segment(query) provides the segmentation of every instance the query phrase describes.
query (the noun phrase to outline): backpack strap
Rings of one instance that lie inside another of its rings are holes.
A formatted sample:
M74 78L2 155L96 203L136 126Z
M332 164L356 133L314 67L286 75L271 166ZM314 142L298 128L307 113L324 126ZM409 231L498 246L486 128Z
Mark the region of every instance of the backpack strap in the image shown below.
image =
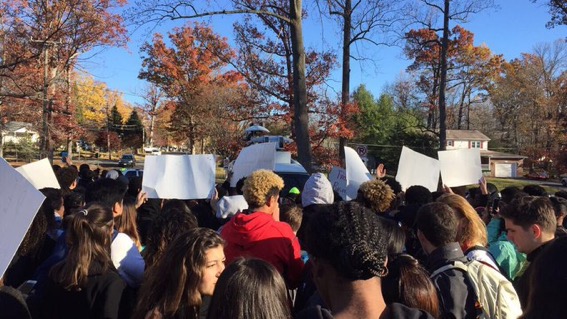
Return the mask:
M475 303L475 318L480 318L484 312L484 308L480 301L481 300L478 292L473 281L470 277L469 268L469 264L474 262L470 260L466 263L456 260L455 260L450 263L443 266L434 271L429 277L432 278L448 270L454 269L462 271L464 273L465 283L468 287L473 289L468 291L473 295Z
M482 245L477 245L470 248L464 252L464 255L468 255L468 253L473 251L476 250L480 250L484 251L490 256L492 260L496 262L496 258L494 256L487 247L481 246ZM493 266L492 268L494 268Z
M468 265L460 261L452 261L452 262L441 267L434 271L430 276L430 278L432 278L443 272L448 271L446 270L456 269L460 270L466 273L468 272Z
M491 264L484 261L478 260L477 261L493 269L494 269L503 275L506 279L510 281L511 280L507 275L505 271L500 265L497 261L493 254L491 253L489 249L483 246L477 245L470 248L465 252L463 253L466 255L470 252L476 250L480 250L485 251L495 264L497 266L496 268Z

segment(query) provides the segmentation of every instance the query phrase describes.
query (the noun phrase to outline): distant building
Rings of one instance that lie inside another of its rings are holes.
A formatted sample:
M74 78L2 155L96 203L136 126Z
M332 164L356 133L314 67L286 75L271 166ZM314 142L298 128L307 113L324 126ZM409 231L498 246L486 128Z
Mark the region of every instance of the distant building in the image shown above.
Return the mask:
M483 150L488 150L488 142L491 140L485 135L477 130L446 130L446 139L447 143L446 148L447 150L456 149L468 149L477 148Z
M1 131L2 144L11 143L18 144L21 140L25 138L29 138L32 143L36 143L39 139L39 133L33 129L32 123L18 122L9 122L4 125Z
M493 177L504 177L515 178L523 175L522 166L522 162L527 157L519 155L497 152L488 150L488 143L491 139L477 130L447 130L446 137L447 143L446 150L457 149L471 149L476 148L480 149L482 169L484 174Z

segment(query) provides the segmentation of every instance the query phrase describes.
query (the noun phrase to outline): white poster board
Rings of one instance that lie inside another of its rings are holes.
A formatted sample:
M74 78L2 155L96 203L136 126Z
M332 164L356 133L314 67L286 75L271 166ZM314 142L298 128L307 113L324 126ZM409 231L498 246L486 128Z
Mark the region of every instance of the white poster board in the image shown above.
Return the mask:
M336 191L344 200L346 197L346 189L347 183L346 170L342 168L338 167L333 167L330 173L329 174L329 180L332 185L333 190Z
M166 155L148 156L145 158L143 179L142 184L142 189L148 194L148 198L179 199L202 199L209 198L214 191L215 183L215 168L216 168L214 156L210 154L204 155Z
M440 165L438 160L424 155L414 151L409 148L404 146L401 153L396 179L401 185L404 191L411 186L416 185L424 186L432 192L437 191L440 171Z
M345 154L345 161L347 182L346 189L346 196L345 200L351 200L356 198L358 190L361 184L372 179L372 176L369 172L364 163L358 154L354 149L347 147L344 148Z
M41 205L45 199L44 195L40 192L27 180L13 168L2 158L0 158L0 204L0 235L0 278L3 276Z
M46 158L41 160L31 163L23 165L16 169L19 173L31 183L37 190L48 187L53 188L60 189L59 183L55 175L52 167L48 159Z
M455 187L467 185L477 184L482 177L482 169L479 149L456 149L458 150L439 151L438 154L440 165L441 175L443 184L449 187Z
M273 171L275 167L276 151L276 143L261 143L259 144L255 144L242 149L234 163L233 168L233 173L230 184L231 187L235 187L237 182L242 178L248 176L255 171L261 169L265 169Z

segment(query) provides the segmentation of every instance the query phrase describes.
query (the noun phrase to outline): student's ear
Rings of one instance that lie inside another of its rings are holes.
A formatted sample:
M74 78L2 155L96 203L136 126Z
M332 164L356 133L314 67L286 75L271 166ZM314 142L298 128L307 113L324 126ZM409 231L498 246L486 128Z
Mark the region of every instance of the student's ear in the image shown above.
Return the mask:
M122 201L120 202L116 202L113 206L113 217L121 216L123 212L123 203Z
M274 205L278 205L279 196L275 195L277 196L271 196L269 200L267 202L267 206L269 207L273 207Z
M536 224L534 224L530 226L530 229L535 239L536 238L540 238L542 235L542 230L540 226Z

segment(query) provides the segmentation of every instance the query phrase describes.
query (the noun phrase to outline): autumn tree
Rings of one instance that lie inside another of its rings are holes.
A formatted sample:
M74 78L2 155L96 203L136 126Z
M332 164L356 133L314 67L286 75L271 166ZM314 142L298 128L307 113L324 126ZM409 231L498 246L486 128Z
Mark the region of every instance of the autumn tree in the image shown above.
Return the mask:
M470 114L471 106L476 103L481 103L485 98L487 89L491 86L500 73L500 68L504 58L500 55L494 55L489 48L483 45L479 46L474 46L474 34L457 25L452 31L455 36L454 48L455 52L450 60L448 71L448 91L455 93L456 101L452 108L453 113L456 118L455 124L451 128L470 130Z
M201 18L205 16L233 14L262 14L276 17L290 26L292 55L294 111L293 120L298 152L298 159L308 171L312 171L312 152L309 134L308 99L307 94L306 71L305 65L306 57L303 39L303 9L302 0L289 0L289 15L281 15L273 9L272 3L268 1L261 1L253 8L248 9L226 8L211 9L210 3L205 6L199 6L199 1L182 1L174 0L156 1L140 1L135 3L135 7L130 13L130 17L139 24L156 23L166 20Z
M121 145L121 140L117 132L111 131L112 132L99 131L97 134L95 141L96 145L105 149L106 149L108 144L112 146L117 147ZM105 150L110 154L110 149ZM110 155L109 158L110 160Z
M438 101L437 105L439 112L439 137L441 150L446 148L446 97L448 60L450 47L449 35L451 30L450 25L451 20L465 22L470 15L479 12L493 6L493 0L419 0L422 6L418 6L409 13L422 30L427 30L428 44L432 41L436 42L439 46L438 65L439 78L438 87ZM442 22L440 26L436 26L438 17L442 17ZM441 32L440 36L436 33Z
M144 103L141 107L146 111L149 117L149 125L148 132L146 138L145 145L154 146L154 136L156 120L156 116L158 115L159 109L163 106L165 95L163 91L160 87L152 83L150 83L145 89L142 98L144 99Z
M76 75L74 85L73 100L72 102L76 107L75 117L78 124L82 127L93 129L105 126L107 117L105 109L107 104L106 95L107 86L103 83L95 81L93 77L85 75L84 76Z
M470 109L473 104L482 102L486 95L486 90L498 75L502 61L502 56L492 54L489 48L482 46L474 46L474 34L457 25L451 30L448 42L446 86L446 127L456 129L470 128ZM409 66L408 70L418 72L418 86L425 95L423 106L427 112L427 129L437 132L439 115L437 105L441 72L440 62L441 46L438 35L430 29L408 31L405 51L406 55L414 60L413 64Z
M521 58L504 63L503 72L489 91L491 100L493 104L493 114L498 123L497 135L505 147L509 147L534 159L545 157L557 161L566 142L565 138L567 97L565 87L567 79L567 70L565 66L567 55L567 48L564 41L560 40L552 44L545 44L537 46L532 53L524 53Z
M189 150L194 153L197 141L206 133L208 124L214 119L218 117L221 105L212 103L214 94L206 94L207 87L214 86L217 93L222 91L221 87L229 87L238 83L241 79L239 75L232 71L223 71L227 64L225 61L230 59L235 54L225 40L216 35L209 27L199 24L174 29L169 35L169 40L172 44L172 48L168 47L160 34L155 35L152 43L146 43L142 46L143 62L139 77L159 86L176 105L174 119L171 124L171 129L186 134Z
M268 15L259 14L253 17L246 16L243 22L235 23L235 34L240 53L234 64L238 71L243 74L252 89L258 92L259 104L262 105L255 114L256 120L263 119L265 125L281 121L287 124L287 130L279 133L290 136L296 143L288 148L296 153L297 138L294 119L293 60L293 55L290 26L284 21ZM322 87L336 63L334 55L329 52L307 49L305 62L306 70L306 77L307 99L309 107L309 134L312 151L317 162L328 162L321 157L335 157L336 151L323 147L325 139L344 137L352 133L348 130L336 129L345 127L344 123L347 117L340 114L340 105L326 97L322 92ZM280 15L289 15L289 1L283 0L271 0L273 10L277 10ZM260 1L242 1L238 7L244 9L250 9Z
M3 39L3 44L9 44L11 55L3 58L0 66L2 82L0 89L0 95L13 98L31 98L35 103L35 109L41 105L42 110L40 113L42 125L42 143L45 155L51 137L57 139L64 135L70 149L77 126L73 120L74 106L71 101L71 74L78 61L79 55L96 47L105 46L122 45L126 43L126 31L122 24L122 18L111 11L125 4L124 0L91 0L87 1L67 0L46 1L42 0L21 0L4 2L12 4L3 7L1 24L8 26L2 30L9 31ZM48 131L54 136L46 136ZM14 104L20 103L15 99Z

